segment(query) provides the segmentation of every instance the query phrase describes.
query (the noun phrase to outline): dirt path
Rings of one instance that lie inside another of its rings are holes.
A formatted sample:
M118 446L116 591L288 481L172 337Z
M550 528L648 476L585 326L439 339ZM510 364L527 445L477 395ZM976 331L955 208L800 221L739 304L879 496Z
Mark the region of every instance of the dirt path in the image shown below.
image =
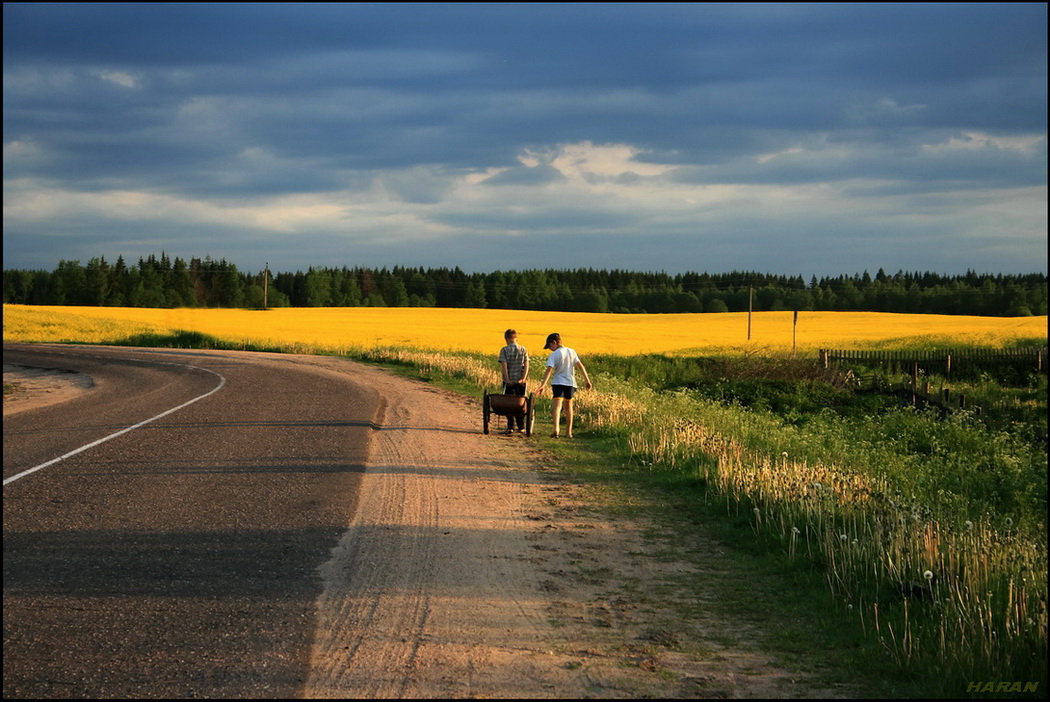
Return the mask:
M5 363L3 367L3 380L5 388L3 403L3 415L7 416L11 414L68 400L90 389L93 384L90 378L82 374L63 371L24 367Z
M586 488L557 478L556 466L523 436L481 435L479 403L378 369L364 368L353 372L387 398L356 517L323 572L325 591L319 603L320 620L306 697L374 698L789 697L838 696L842 691L812 688L795 675L773 667L762 653L725 642L751 639L735 622L713 620L693 592L685 602L673 583L681 577L704 578L703 567L666 559L653 545L649 524L613 520L590 509ZM704 552L690 561L718 563L714 544L690 544Z

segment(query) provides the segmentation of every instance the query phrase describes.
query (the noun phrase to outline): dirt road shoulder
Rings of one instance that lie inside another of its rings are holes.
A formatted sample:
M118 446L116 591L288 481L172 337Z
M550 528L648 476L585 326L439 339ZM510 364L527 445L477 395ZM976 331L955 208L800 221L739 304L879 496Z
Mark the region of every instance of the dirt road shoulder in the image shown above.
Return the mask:
M74 398L90 389L93 385L91 378L79 373L50 369L33 368L4 363L3 368L4 396L3 401L3 416L62 402Z
M689 560L670 559L653 544L653 525L636 518L616 518L596 507L588 487L563 478L556 462L523 436L482 435L478 402L378 369L354 364L354 373L386 398L355 519L324 570L325 591L319 602L319 625L306 697L374 698L787 697L842 696L842 691L817 688L798 673L777 668L762 651L740 643L755 639L741 624L719 618L694 586L719 562L716 543L693 543ZM683 577L693 580L692 588L675 587Z

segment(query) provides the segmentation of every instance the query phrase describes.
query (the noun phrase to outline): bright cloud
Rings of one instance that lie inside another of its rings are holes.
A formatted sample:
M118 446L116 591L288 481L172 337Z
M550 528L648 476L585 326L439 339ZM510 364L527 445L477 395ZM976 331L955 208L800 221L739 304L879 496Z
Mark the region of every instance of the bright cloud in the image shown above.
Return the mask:
M116 84L126 88L132 89L138 87L138 81L133 76L126 72L120 71L101 71L98 75L102 79Z
M550 165L570 179L578 181L590 181L628 175L636 175L649 177L661 175L671 170L672 166L650 163L638 160L638 156L644 152L640 149L626 144L615 144L595 145L589 141L572 144L560 144L553 148L544 150L526 149L518 157L519 162L528 167L535 167L539 165Z

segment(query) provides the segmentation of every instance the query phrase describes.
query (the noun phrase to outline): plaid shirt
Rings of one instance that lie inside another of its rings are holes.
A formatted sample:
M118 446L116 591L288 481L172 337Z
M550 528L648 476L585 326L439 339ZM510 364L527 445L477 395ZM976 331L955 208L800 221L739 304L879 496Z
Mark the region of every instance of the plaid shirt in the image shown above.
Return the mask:
M526 349L522 346L518 344L509 344L501 349L499 359L501 363L506 362L507 366L507 375L510 382L515 382L524 379L525 364L528 359L528 354Z

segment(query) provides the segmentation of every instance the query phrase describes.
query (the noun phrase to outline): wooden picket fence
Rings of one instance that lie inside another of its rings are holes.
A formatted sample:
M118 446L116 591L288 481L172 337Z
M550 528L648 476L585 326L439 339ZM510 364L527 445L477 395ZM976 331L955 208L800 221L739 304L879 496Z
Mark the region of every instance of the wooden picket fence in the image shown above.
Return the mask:
M923 351L904 351L882 350L877 351L855 350L820 350L820 363L826 369L834 363L860 363L868 365L884 365L891 364L909 368L916 364L925 367L932 365L942 365L948 372L955 365L969 361L990 362L995 361L1030 362L1033 368L1041 372L1045 370L1044 360L1047 352L1047 347L1038 348L933 350Z
M910 393L912 404L931 405L946 410L971 409L980 415L982 408L970 406L965 395L953 393L950 387L944 387L934 390L929 382L920 383L920 368L925 369L935 368L950 376L953 365L957 368L966 363L1008 362L1028 365L1038 372L1046 372L1044 361L1048 347L1036 348L1000 349L973 349L922 351L871 351L849 350L820 350L820 363L825 369L837 365L847 366L851 364L876 365L893 365L911 373L911 382L895 388ZM853 376L862 383L864 378Z

